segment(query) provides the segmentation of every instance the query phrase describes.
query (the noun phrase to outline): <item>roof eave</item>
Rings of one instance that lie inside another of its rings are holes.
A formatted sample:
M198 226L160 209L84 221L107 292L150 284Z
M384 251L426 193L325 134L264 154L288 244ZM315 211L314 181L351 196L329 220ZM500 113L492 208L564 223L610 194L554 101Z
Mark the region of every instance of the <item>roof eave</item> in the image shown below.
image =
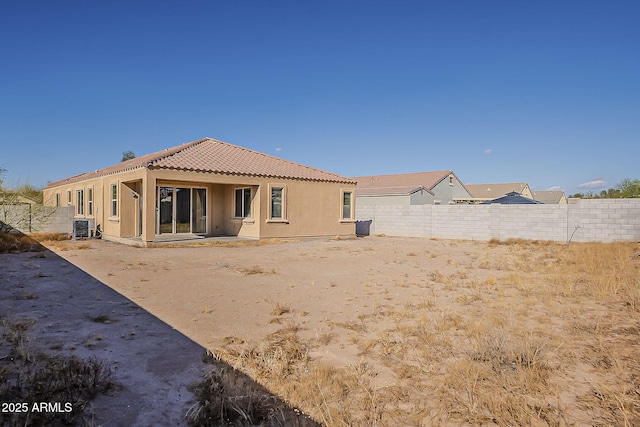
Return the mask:
M334 179L307 178L305 177L281 175L269 174L251 173L235 172L219 170L213 170L190 168L183 168L148 165L147 168L151 170L171 170L202 173L208 173L231 176L241 176L265 178L272 178L290 180L294 180L318 182L323 182L340 183L352 185L356 185L356 182L347 178L343 179L338 178Z

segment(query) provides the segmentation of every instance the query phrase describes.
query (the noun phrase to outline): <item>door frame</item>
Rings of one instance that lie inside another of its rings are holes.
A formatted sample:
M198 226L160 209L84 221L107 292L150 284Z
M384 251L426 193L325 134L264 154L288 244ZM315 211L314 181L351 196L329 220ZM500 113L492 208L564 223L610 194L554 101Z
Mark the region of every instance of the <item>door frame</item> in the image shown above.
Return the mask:
M207 203L208 205L208 188L203 185L166 184L161 185L156 185L156 216L155 233L156 235L165 234L206 234L206 230L208 230L210 218ZM176 227L176 216L178 207L176 202L177 189L189 189L189 232L177 232ZM205 232L194 233L193 214L193 199L194 189L205 191ZM160 188L171 188L172 192L171 205L171 231L162 233L160 231L160 218L161 214L160 203Z

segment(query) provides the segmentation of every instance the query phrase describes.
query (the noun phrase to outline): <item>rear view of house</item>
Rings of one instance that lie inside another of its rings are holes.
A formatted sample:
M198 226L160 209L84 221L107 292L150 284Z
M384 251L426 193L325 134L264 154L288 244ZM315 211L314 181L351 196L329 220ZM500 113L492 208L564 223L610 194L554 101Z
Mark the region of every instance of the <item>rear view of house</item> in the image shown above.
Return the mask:
M52 206L73 206L76 218L91 219L94 226L101 225L104 238L114 240L133 238L152 243L159 235L180 234L234 236L255 238L321 236L349 236L355 234L355 180L210 138L195 141L136 158L102 169L50 183L44 190L45 204Z

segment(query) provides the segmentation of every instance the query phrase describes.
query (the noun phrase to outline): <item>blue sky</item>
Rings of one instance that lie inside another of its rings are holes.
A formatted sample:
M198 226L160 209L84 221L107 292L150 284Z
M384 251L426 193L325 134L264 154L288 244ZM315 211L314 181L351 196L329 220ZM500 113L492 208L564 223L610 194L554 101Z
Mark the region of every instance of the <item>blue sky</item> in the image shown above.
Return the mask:
M37 185L118 163L124 150L141 155L207 136L347 176L352 176L452 169L464 183L528 182L535 191L559 187L568 193L609 188L625 178L640 178L640 1L454 1L267 1L58 1L0 0L0 166L8 170L6 181L13 185L27 182Z

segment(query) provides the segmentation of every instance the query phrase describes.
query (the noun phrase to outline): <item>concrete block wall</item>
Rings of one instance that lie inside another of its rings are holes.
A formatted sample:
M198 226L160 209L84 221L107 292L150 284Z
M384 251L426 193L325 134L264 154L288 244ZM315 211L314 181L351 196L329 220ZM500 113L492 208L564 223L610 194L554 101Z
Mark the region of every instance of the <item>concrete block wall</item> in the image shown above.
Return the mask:
M40 231L47 232L72 233L73 231L74 208L65 206L55 208L55 211L47 220Z
M74 207L64 207L52 208L39 206L38 208L32 206L30 211L29 205L14 205L6 208L6 212L3 211L0 219L15 228L23 232L53 232L68 233L72 232L72 223L74 216Z
M478 240L489 240L491 231L490 227L491 213L489 205L484 205L472 206L476 209L457 209L461 206L451 205L430 205L432 213L431 232L429 237L440 238ZM464 208L470 208L471 206L465 205Z
M568 205L428 205L406 206L356 206L356 220L370 222L369 229L370 234L383 234L387 235L453 239L481 240L518 238L531 240L572 241L580 242L597 241L607 242L614 241L640 241L640 199L597 199L591 200L571 199Z
M492 230L492 238L496 238L500 240L505 240L510 238L534 240L566 241L567 219L567 212L566 205L495 205L489 205L493 208L492 213L497 217L497 221Z
M617 241L621 240L640 241L640 199L596 199L592 200L581 200L577 203L571 199L569 206L569 217L568 232L571 237L573 233L572 241Z

